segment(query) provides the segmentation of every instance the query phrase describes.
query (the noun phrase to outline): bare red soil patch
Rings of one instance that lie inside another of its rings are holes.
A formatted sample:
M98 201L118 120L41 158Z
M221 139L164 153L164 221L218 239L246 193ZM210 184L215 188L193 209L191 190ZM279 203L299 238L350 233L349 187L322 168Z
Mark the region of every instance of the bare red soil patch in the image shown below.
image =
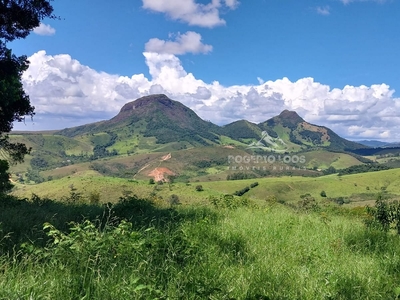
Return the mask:
M161 167L159 167L152 170L152 171L148 173L148 175L154 177L154 179L156 182L161 181L167 181L167 178L166 180L165 175L174 175L176 174L167 168Z

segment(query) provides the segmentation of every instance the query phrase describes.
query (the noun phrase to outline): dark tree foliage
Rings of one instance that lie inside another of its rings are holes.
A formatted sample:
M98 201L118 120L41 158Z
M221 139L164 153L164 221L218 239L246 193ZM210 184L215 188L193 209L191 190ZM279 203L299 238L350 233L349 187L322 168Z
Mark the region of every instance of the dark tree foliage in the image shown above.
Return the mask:
M325 170L323 170L323 174L326 175L333 174L337 172L335 168L332 166L331 166Z
M4 193L9 191L14 186L10 183L9 179L9 175L7 171L9 167L9 166L8 162L4 160L0 160L0 193Z
M357 165L351 166L347 168L339 170L338 176L339 174L339 176L352 174L370 172L386 170L390 169L390 167L383 165L379 165L381 164L373 163L375 164L371 164Z
M238 191L236 191L235 190L234 195L239 196L241 196L248 192L250 190L250 186L249 188L248 186Z
M256 178L255 174L241 172L237 172L237 173L230 174L227 176L227 180L240 180Z
M22 56L18 57L12 53L11 49L7 49L7 43L14 40L27 37L34 28L39 26L41 20L47 17L54 18L53 9L48 0L0 0L0 158L8 160L0 169L1 184L8 184L8 161L13 162L22 162L25 154L29 153L29 149L23 144L19 143L10 143L8 133L13 129L13 122L19 122L23 121L25 116L34 116L34 107L31 106L29 96L25 94L21 80L22 73L28 68L29 63L26 56ZM7 183L2 182L7 176ZM3 188L0 192L4 192Z
M10 143L8 137L7 133L11 131L14 121L22 121L25 115L33 116L34 107L30 105L29 97L24 92L21 80L22 73L28 68L28 63L25 56L17 57L11 53L11 50L7 49L2 41L0 41L0 148L3 156L9 156L13 161L22 162L24 155L28 153L28 149L24 144L18 143Z
M32 158L30 164L33 167L31 168L40 169L44 169L48 167L48 163L44 158L35 156L35 157Z
M309 130L302 130L304 131L300 131L299 133L301 137L317 145L322 144L321 140L322 136L322 133L318 132L311 131Z
M15 39L24 38L28 36L32 29L39 26L41 20L47 17L54 18L53 12L53 8L48 0L0 0L0 38L6 41L11 41Z
M250 123L246 121L236 121L221 128L221 132L224 136L225 135L234 139L240 140L244 138L246 139L249 138L260 139L259 134L255 131L256 125L252 127L251 123Z
M400 147L387 147L381 148L383 147L378 147L376 148L364 148L352 150L352 152L356 154L365 156L380 155L391 154L389 153L395 154L396 152L396 154L400 152Z
M290 142L295 143L293 144L303 145L303 143L297 139L298 138L294 135L293 131L290 131L289 134L289 138Z
M259 184L258 182L255 182L251 184L250 187L251 188L257 187Z

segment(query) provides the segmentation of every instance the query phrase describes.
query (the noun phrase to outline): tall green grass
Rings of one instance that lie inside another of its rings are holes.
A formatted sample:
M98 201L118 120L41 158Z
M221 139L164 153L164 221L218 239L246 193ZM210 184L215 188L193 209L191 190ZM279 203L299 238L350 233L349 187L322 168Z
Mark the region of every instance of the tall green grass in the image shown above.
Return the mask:
M158 208L146 201L131 197L123 199L111 208L107 218L99 218L93 213L62 228L63 221L56 226L45 220L42 239L46 242L24 240L22 246L11 252L6 242L13 237L7 237L4 228L11 228L3 220L0 233L0 244L6 250L0 258L0 299L393 299L400 295L400 237L367 228L360 217L345 213L321 212L299 212L276 203L260 207L244 202L233 207L191 206L163 209ZM14 202L10 201L2 211L3 217ZM30 234L22 224L20 234ZM26 221L32 219L36 212L29 216L25 216ZM75 205L75 210L81 212L82 207ZM43 204L37 210L47 210ZM37 223L42 222L44 218L38 218ZM105 207L97 206L100 211ZM68 209L68 205L59 208Z

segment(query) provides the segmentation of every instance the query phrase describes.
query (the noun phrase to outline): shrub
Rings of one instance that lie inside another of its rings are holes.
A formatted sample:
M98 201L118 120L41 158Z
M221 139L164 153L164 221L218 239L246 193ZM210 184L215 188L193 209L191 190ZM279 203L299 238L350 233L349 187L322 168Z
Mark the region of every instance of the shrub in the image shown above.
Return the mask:
M90 193L88 199L89 197L89 203L93 205L98 205L100 202L100 193L96 191Z
M222 195L218 197L214 196L210 196L209 199L210 203L216 208L221 208L236 209L240 207L251 207L256 208L257 206L248 199L244 197L234 197L233 195L225 194L227 195Z
M255 182L251 184L250 187L251 188L253 188L259 185L259 183L257 182Z
M326 192L324 190L320 192L320 196L323 197L327 197Z
M239 196L241 196L248 192L250 189L249 187L246 187L238 191L235 191L234 195Z
M306 211L318 211L320 208L314 197L313 197L308 193L300 196L301 200L297 203L297 207L299 210Z
M400 234L400 204L397 200L393 201L389 201L382 196L382 194L379 194L376 201L374 208L367 206L367 213L372 217L372 221L367 221L367 225L377 227L382 230L386 232L392 228L396 229L398 234Z
M169 203L172 207L173 206L181 204L179 200L179 197L176 195L174 194L170 196L169 199Z
M199 192L204 190L202 186L203 185L197 185L195 189L197 189L195 190Z

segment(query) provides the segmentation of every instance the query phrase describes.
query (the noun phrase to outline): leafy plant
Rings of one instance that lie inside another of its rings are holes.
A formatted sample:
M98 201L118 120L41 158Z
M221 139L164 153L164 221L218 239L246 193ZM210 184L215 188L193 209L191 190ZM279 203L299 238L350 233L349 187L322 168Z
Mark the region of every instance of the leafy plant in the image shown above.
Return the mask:
M367 206L367 213L372 219L367 220L367 225L377 227L386 232L387 232L392 228L396 230L399 235L400 233L400 202L396 200L392 201L388 201L381 193L378 196L374 207Z

